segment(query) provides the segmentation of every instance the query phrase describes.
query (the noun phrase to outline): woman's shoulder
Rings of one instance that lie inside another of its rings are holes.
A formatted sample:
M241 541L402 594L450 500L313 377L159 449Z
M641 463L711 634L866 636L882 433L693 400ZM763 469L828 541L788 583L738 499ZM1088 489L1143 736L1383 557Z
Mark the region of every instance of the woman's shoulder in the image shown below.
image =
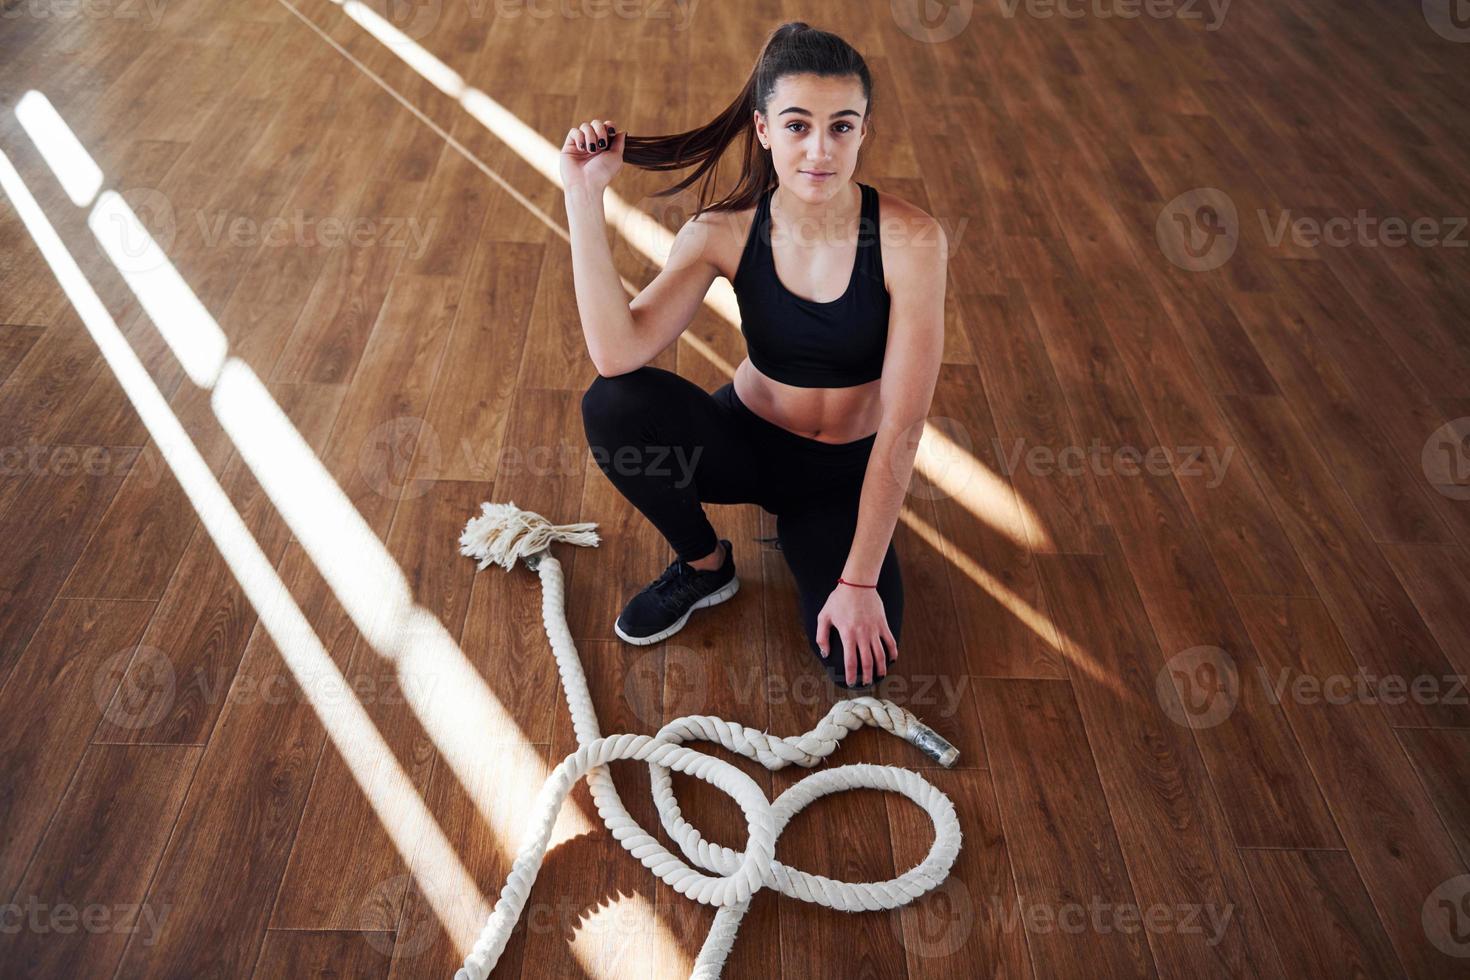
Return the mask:
M732 281L739 266L755 217L756 205L752 204L742 209L707 209L689 218L685 225L689 234L697 236L704 243L704 254L716 267L721 275Z
M934 231L939 229L939 221L918 205L892 192L884 191L872 185L867 186L872 186L877 198L879 218L880 222L893 222L906 228L923 229Z
M899 268L917 261L921 262L931 259L937 248L943 249L946 256L948 241L940 221L918 205L894 193L875 189L878 203L878 242L886 262L890 260Z

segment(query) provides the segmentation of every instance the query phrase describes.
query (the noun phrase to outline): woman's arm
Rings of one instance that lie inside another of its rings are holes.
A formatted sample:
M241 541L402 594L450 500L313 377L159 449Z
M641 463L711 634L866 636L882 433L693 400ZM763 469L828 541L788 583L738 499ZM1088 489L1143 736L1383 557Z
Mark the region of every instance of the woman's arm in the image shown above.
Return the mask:
M948 242L936 220L914 208L914 218L905 225L915 231L912 237L885 255L885 266L891 270L889 332L880 387L882 416L864 477L857 524L841 578L862 585L875 585L901 511L939 373L944 347L944 298L947 276ZM898 658L897 646L876 588L852 588L839 583L829 596L817 619L817 643L824 657L828 655L828 630L835 626L843 643L846 680L851 686L860 674L864 686L887 673L886 660Z
M574 289L580 318L589 354L599 373L605 375L619 373L615 366L635 345L636 328L629 304L629 298L614 264L605 228L606 220L603 202L603 188L568 187L564 193L571 243Z
M588 149L605 129L595 121L570 130L562 152L561 167L571 243L574 290L589 355L600 375L611 376L632 371L652 361L690 325L720 269L710 260L711 238L722 225L715 214L705 213L686 222L679 230L657 276L630 302L614 263L606 232L603 193L620 166L625 135L617 132L605 149Z
M893 251L894 263L889 335L880 387L881 419L865 475L857 528L842 577L857 582L875 582L902 507L937 381L944 348L944 305L947 275L948 243L941 226L928 215L911 241Z

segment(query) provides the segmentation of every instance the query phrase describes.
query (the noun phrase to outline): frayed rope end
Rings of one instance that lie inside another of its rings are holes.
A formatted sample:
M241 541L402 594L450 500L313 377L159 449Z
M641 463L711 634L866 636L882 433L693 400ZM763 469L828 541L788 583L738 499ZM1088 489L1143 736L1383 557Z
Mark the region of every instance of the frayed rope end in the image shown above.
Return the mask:
M517 559L548 549L552 542L561 541L581 546L596 546L599 542L595 523L587 522L562 525L554 525L537 513L519 508L512 502L506 503L482 503L482 514L468 521L459 539L461 554L478 559L478 569L482 570L494 562L510 572Z

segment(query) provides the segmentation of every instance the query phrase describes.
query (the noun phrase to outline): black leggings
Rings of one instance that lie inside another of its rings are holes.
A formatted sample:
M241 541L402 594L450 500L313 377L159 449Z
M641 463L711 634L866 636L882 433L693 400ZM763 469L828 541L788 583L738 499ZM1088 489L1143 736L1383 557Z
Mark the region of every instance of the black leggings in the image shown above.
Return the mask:
M598 466L616 487L664 536L678 557L692 562L716 551L720 541L701 504L755 503L776 516L778 544L798 586L803 623L811 651L836 685L846 688L843 644L835 627L828 630L829 657L821 659L816 642L816 621L846 563L856 529L862 484L876 435L839 445L806 438L763 419L738 400L732 381L709 393L676 373L648 366L613 377L597 376L582 398L584 430ZM894 640L901 642L903 590L896 550L890 541L876 584ZM855 687L863 686L860 663Z

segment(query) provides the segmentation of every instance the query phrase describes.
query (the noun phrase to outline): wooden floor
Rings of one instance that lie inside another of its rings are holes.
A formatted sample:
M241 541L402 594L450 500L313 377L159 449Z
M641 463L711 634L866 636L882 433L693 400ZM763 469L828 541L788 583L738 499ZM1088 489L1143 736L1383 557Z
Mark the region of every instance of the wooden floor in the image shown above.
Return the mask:
M739 564L742 592L659 647L634 649L611 634L617 608L669 560L668 548L591 463L578 403L592 377L576 315L555 150L572 121L608 115L634 133L674 132L708 120L736 93L767 30L795 17L842 33L867 55L879 88L858 177L939 217L952 242L946 353L921 469L896 531L908 598L902 657L886 692L943 731L964 753L951 771L875 729L853 734L830 760L916 767L957 805L965 844L948 882L902 911L847 914L759 892L727 966L727 977L1470 977L1470 260L1465 163L1470 142L1470 47L1411 3L1251 2L1183 17L1032 16L1035 5L975 3L966 28L943 42L896 23L886 2L644 4L628 17L517 17L487 2L401 5L382 40L330 0L242 0L229 4L6 5L0 28L0 341L0 975L55 977L450 977L500 891L542 778L576 745L528 570L476 572L456 538L483 500L513 501L561 521L596 521L599 549L562 547L573 627L604 732L653 732L672 717L710 713L783 736L807 731L831 703L805 653L790 576L757 507L710 507ZM666 888L607 835L584 784L577 788L497 977L687 976L715 913ZM889 879L922 860L933 836L926 816L901 796L864 791L818 800L779 840L783 863L849 881ZM744 356L737 327L712 303L659 363L713 390ZM39 149L64 145L16 115L29 91L42 94L101 170L102 197L72 202ZM732 800L680 776L682 810L711 839L741 849L746 831ZM611 191L673 231L686 205L648 196L668 179L627 168ZM631 289L653 278L649 233L607 229ZM623 799L647 829L658 827L644 767L614 764ZM740 763L773 797L807 773ZM118 223L117 193L145 223L167 263ZM1330 245L1276 231L1350 218ZM1424 220L1417 243L1391 245L1385 219ZM331 237L339 219L358 219L356 241Z

